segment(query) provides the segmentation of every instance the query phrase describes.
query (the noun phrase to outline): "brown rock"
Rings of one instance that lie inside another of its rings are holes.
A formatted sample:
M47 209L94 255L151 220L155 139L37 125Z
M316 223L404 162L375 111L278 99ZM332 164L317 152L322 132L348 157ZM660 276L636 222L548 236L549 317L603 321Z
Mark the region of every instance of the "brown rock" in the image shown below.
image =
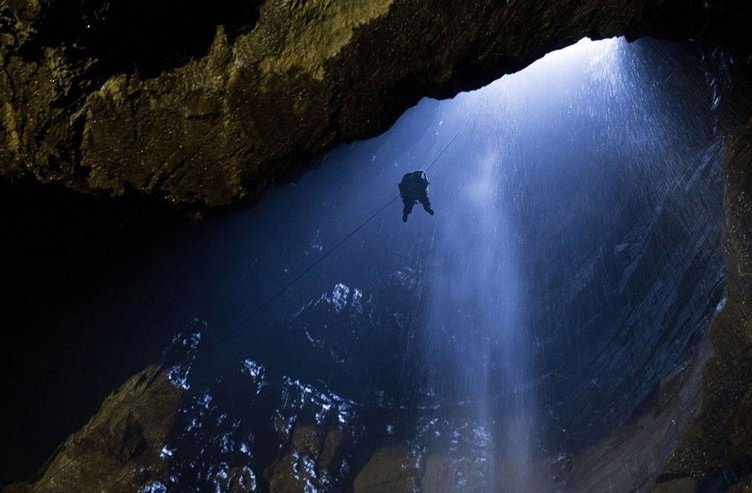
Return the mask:
M167 463L160 455L167 435L171 428L183 393L170 383L165 372L153 365L128 380L121 388L106 398L97 414L80 431L68 437L37 482L11 485L2 490L9 492L131 491L161 476L166 470Z
M257 197L273 183L291 178L308 159L343 142L378 134L423 96L448 97L461 90L478 87L504 74L521 68L551 50L568 45L585 36L597 37L649 35L681 39L698 38L749 52L749 31L744 21L749 7L736 2L571 1L529 2L410 0L258 0L239 7L236 2L184 2L178 10L165 0L124 2L4 0L0 5L1 58L4 70L0 72L0 174L7 176L30 174L45 182L59 182L76 189L120 195L130 188L180 204L219 206Z
M307 484L326 490L330 483L330 478L336 476L342 452L342 433L338 430L329 430L313 425L299 425L294 428L289 445L289 449L271 469L269 473L269 489L273 492L304 491Z
M419 466L406 447L400 446L388 446L377 449L355 479L354 488L356 493L371 493L388 491L398 493L415 491L416 487L420 480Z

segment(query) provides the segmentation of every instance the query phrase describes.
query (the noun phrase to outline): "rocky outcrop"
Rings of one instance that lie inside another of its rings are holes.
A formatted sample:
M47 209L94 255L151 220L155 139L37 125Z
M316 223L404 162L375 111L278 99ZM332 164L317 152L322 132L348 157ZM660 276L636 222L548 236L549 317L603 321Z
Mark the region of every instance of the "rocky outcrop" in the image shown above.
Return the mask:
M205 363L209 353L198 351L206 326L197 319L175 336L159 365L151 365L130 379L104 401L96 415L80 430L69 437L58 449L53 457L30 482L12 484L1 489L2 493L90 491L271 491L275 492L340 490L342 480L351 480L349 466L362 423L348 423L354 416L351 404L334 395L289 378L270 378L264 366L248 360L218 377L206 373Z
M684 445L675 452L665 471L665 478L688 476L704 481L705 488L719 489L752 476L752 371L752 248L752 178L750 172L752 161L752 120L734 130L727 140L724 168L726 177L725 207L724 253L727 270L726 305L716 317L710 332L715 353L706 366L703 381L704 403L700 414L689 429Z
M280 492L291 491L305 491L307 485L311 486L315 484L324 489L332 486L320 480L328 476L336 476L337 468L341 459L342 450L342 432L338 430L327 431L312 425L301 425L295 427L287 444L289 451L281 457L269 472L268 486L270 491ZM301 461L300 456L306 457L309 462Z
M184 205L219 206L257 197L264 189L301 171L308 159L338 144L382 132L403 111L423 96L446 97L464 89L477 87L584 36L649 35L684 39L701 38L745 50L748 46L741 2L566 1L538 2L459 2L403 0L356 1L316 0L219 1L209 6L193 0L178 8L166 0L136 2L89 0L4 0L0 5L1 58L0 85L0 174L9 177L31 174L43 182L58 182L82 191L120 195L131 189Z
M182 396L182 390L170 383L167 372L155 366L151 366L129 379L121 388L105 399L99 412L79 431L71 436L64 442L39 479L32 484L14 484L2 490L7 493L40 491L53 492L84 491L129 491L136 485L141 485L164 474L167 464L161 453L167 436L172 427Z

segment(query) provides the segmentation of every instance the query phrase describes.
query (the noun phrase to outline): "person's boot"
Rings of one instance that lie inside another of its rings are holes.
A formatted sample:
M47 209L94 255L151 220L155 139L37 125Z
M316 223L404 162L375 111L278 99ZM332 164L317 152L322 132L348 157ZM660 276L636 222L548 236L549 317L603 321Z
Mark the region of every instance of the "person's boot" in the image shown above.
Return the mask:
M405 213L404 213L402 218L403 222L407 223L408 215Z
M434 210L432 208L428 207L424 207L424 210L432 216L435 214Z

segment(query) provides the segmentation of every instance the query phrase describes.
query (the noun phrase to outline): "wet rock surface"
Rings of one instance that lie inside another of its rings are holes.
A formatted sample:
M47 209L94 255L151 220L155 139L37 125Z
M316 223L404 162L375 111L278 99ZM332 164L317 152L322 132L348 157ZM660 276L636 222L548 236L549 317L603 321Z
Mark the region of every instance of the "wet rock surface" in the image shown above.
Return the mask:
M554 484L560 489L567 491L602 491L612 489L628 491L695 491L697 480L688 476L668 478L663 473L667 463L683 439L686 428L698 414L702 404L702 372L712 351L710 342L706 339L695 356L660 381L650 399L636 415L603 439L574 454L563 454L545 466L545 474L555 478Z
M219 374L206 361L211 348L201 343L207 327L201 321L194 321L175 337L160 365L153 365L130 379L116 392L106 399L99 411L85 427L67 440L54 458L41 472L41 478L31 483L19 483L7 486L2 492L54 491L318 491L341 490L359 467L366 427L354 404L332 393L283 375L274 375L261 364L248 360Z
M752 122L741 125L728 136L724 166L726 172L724 250L727 272L727 301L722 311L716 316L710 335L715 353L706 366L703 377L703 408L697 419L689 428L685 442L675 453L667 466L666 478L689 476L701 482L700 486L709 490L728 488L732 485L748 483L752 470L752 437L750 433L752 410L752 315L750 308L752 289L751 250L752 240L752 182L750 178Z

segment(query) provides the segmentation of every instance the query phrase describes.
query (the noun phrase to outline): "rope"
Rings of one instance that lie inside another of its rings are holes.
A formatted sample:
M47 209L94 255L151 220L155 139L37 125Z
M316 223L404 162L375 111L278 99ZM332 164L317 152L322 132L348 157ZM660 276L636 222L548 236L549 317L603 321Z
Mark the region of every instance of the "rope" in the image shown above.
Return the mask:
M328 250L320 257L312 263L280 290L257 308L251 315L258 313L272 303L275 299L283 294L308 273L356 234L364 227L397 199L401 196L399 195L391 199L379 209L374 212L362 223L353 230L335 245ZM241 324L248 320L248 316Z
M262 303L239 322L225 332L223 336L215 340L211 347L206 349L207 352L211 351L220 343L225 340L237 330L251 321L254 316L262 311L290 289L294 285L360 231L395 201L400 198L400 194L397 194L372 213L359 225L304 269L295 277ZM469 122L469 117L447 143L443 147L425 169L426 170L430 169L440 158L465 128Z

